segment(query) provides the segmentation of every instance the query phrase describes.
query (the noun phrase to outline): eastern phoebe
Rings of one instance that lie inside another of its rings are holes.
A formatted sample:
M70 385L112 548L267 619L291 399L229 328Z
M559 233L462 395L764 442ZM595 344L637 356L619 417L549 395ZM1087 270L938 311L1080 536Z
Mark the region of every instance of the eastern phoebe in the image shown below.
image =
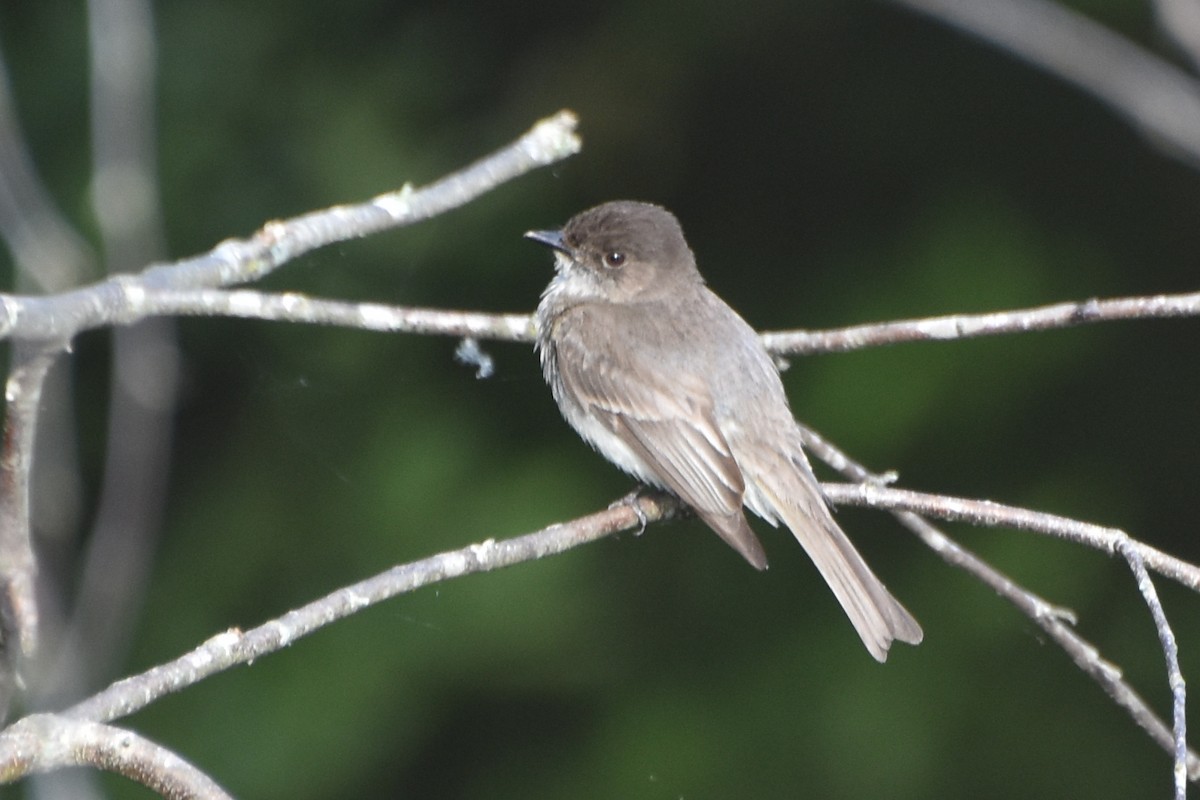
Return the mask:
M768 567L765 553L743 514L744 506L773 525L784 522L813 560L874 658L883 662L893 639L917 645L924 635L918 623L881 583L831 516L830 508L810 467L776 367L753 329L705 285L676 217L662 207L639 202L617 200L580 212L560 231L530 231L525 236L554 249L557 269L538 306L538 350L545 377L565 419L582 437L611 462L646 483L672 492L758 570Z

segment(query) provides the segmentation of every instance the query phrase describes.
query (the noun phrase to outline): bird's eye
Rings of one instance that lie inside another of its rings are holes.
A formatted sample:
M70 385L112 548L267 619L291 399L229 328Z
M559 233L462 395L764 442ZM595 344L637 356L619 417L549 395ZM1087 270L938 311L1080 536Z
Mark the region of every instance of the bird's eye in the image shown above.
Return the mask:
M626 255L622 252L616 251L610 251L604 255L604 261L605 265L612 268L616 268L622 266L626 259Z

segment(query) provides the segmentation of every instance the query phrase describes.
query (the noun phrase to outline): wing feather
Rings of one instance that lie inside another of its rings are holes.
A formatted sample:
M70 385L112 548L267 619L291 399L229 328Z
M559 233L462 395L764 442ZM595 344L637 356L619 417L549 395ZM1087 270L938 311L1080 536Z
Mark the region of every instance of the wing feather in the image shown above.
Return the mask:
M625 360L616 360L607 348L585 348L573 328L559 319L553 346L555 392L560 404L575 404L581 418L593 420L642 461L651 474L642 476L675 494L750 562L760 569L766 567L766 558L741 509L746 484L715 416L710 390L701 377L674 370L675 380L666 381L652 359L624 353ZM603 453L604 445L580 429ZM578 422L564 409L566 417L579 428Z

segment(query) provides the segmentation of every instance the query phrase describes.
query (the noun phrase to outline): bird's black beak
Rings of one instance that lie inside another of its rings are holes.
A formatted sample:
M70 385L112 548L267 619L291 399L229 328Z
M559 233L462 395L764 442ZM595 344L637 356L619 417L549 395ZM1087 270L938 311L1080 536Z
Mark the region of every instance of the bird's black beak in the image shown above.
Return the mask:
M546 230L540 231L532 230L524 233L524 238L528 239L563 253L569 256L573 254L572 249L564 242L561 231L557 230Z

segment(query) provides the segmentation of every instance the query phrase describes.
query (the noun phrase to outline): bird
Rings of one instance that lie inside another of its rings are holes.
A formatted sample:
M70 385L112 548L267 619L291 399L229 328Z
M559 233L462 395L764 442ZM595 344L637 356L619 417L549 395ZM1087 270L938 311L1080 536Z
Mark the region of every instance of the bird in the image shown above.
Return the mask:
M536 314L536 347L544 377L565 420L594 449L638 481L673 494L757 570L767 569L768 557L744 515L746 508L775 527L782 522L794 535L833 592L872 657L883 663L894 640L918 645L924 636L919 623L889 592L838 525L803 450L801 429L793 416L776 365L752 327L705 284L677 217L659 205L622 199L604 203L574 215L561 230L531 230L524 236L553 250L556 273L542 295Z

